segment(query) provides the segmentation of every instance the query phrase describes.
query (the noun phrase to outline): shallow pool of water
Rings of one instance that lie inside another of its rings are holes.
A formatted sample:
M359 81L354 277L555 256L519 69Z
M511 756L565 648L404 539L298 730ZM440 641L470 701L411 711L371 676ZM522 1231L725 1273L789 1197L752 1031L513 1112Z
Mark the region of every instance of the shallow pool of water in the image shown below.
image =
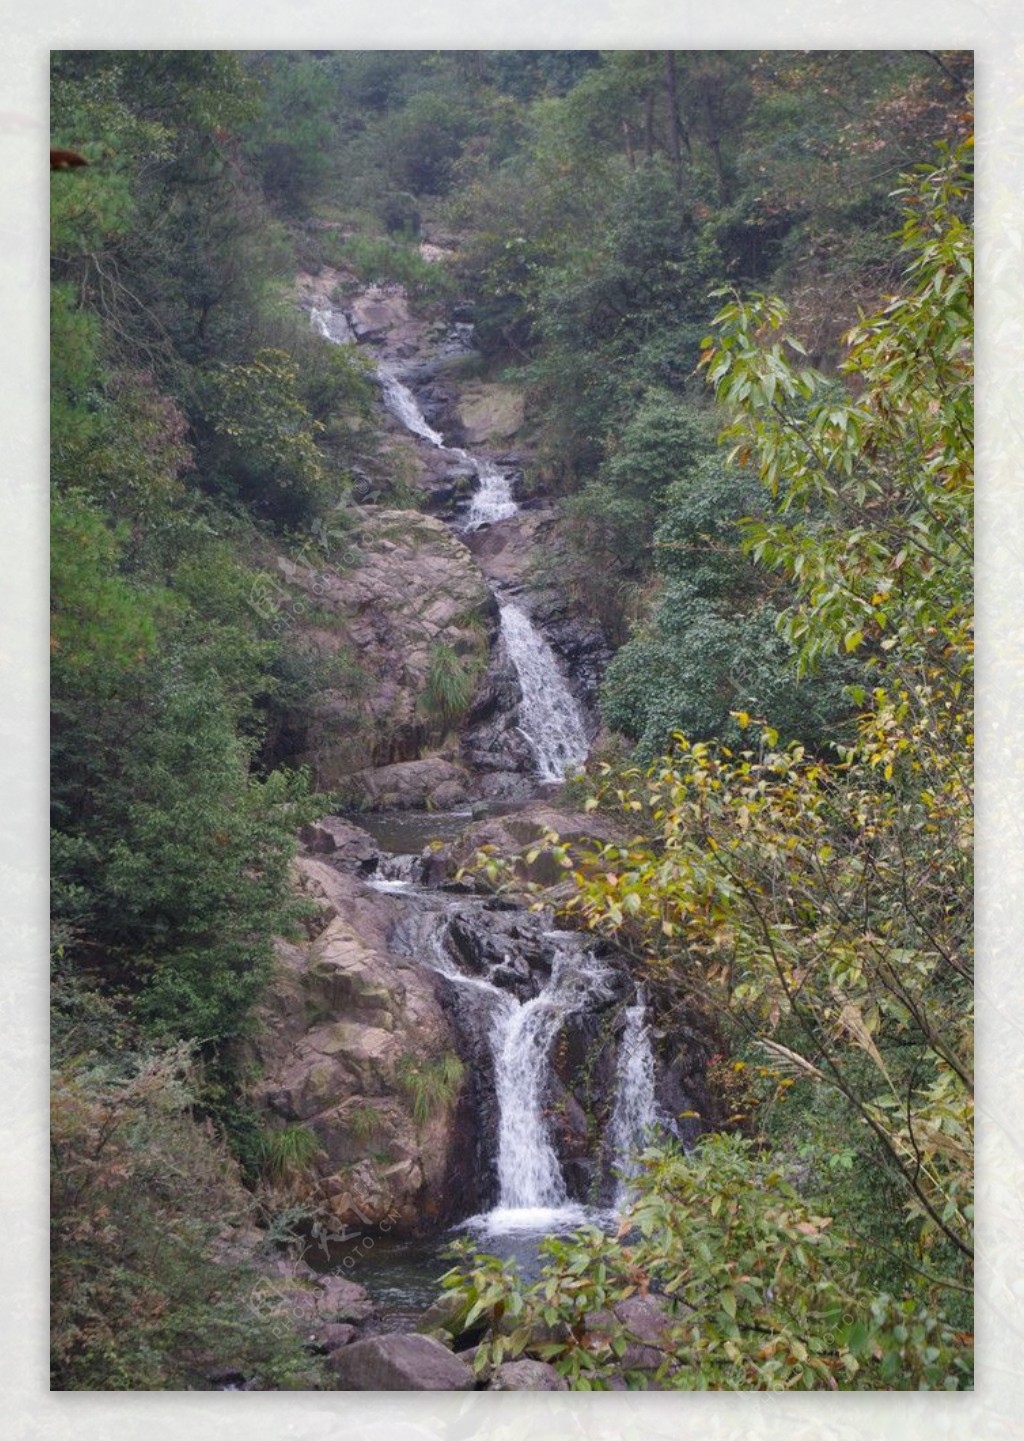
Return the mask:
M554 1209L524 1209L500 1208L472 1217L429 1238L401 1239L365 1232L308 1251L305 1259L318 1271L339 1273L365 1287L382 1315L373 1329L404 1329L414 1326L420 1315L441 1293L440 1279L455 1262L446 1249L454 1241L469 1239L481 1251L515 1263L527 1285L538 1279L546 1259L539 1250L548 1235L567 1236L583 1225L595 1225L608 1231L614 1228L618 1217L611 1211L571 1204Z
M342 818L368 832L382 850L394 854L418 854L432 842L444 842L457 839L472 821L472 812L467 808L448 812L388 811L343 813Z

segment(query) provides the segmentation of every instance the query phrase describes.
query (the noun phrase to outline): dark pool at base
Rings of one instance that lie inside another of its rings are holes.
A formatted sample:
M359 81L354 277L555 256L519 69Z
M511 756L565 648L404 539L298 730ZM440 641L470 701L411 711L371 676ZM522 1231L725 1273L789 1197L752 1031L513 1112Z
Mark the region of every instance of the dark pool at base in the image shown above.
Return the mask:
M528 1284L538 1279L547 1258L540 1253L541 1243L551 1235L567 1236L584 1223L608 1228L615 1222L608 1212L585 1212L562 1225L545 1228L491 1232L481 1225L482 1217L457 1225L429 1238L403 1239L367 1231L308 1250L306 1260L316 1271L337 1273L365 1287L380 1314L366 1329L379 1331L412 1329L420 1315L442 1292L440 1279L455 1261L446 1251L451 1243L465 1238L474 1241L478 1250L515 1264Z

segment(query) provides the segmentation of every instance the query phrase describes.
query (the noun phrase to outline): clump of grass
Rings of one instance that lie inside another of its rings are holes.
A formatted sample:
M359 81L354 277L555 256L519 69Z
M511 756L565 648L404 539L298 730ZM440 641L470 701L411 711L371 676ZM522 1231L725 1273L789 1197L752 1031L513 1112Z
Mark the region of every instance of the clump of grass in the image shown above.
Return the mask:
M303 1124L293 1124L280 1129L263 1131L258 1143L259 1164L262 1175L269 1181L282 1184L293 1182L303 1176L320 1148L320 1143L314 1132Z
M446 729L451 727L466 713L473 695L478 667L473 659L460 657L446 642L439 642L433 647L421 703L427 715Z
M347 1125L353 1136L360 1144L364 1143L382 1127L384 1116L380 1109L370 1104L355 1106L348 1110L346 1117Z
M459 1091L465 1072L463 1062L454 1052L445 1051L442 1056L432 1061L418 1060L410 1056L403 1057L398 1066L396 1074L399 1083L411 1099L413 1118L417 1126L421 1126L434 1114L450 1105Z

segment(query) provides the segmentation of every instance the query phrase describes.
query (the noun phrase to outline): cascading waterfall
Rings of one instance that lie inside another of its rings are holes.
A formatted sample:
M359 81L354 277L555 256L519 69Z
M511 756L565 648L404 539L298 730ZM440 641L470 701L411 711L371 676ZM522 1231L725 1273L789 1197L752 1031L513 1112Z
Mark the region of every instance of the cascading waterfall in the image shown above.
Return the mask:
M593 1001L608 998L609 970L589 952L581 949L573 937L558 938L550 980L537 996L519 1005L512 999L512 1008L497 1016L491 1042L495 1057L495 1078L500 1111L498 1162L501 1207L510 1209L559 1208L569 1201L561 1170L547 1133L542 1107L551 1046L563 1022Z
M533 748L539 778L545 781L561 781L569 770L584 764L589 748L582 714L560 671L552 649L518 606L508 602L500 607L501 625L507 649L519 678L523 696L518 726Z
M467 516L462 526L463 532L470 532L488 524L507 518L516 513L518 506L512 497L508 475L491 461L476 458L461 448L447 446L442 435L429 425L411 392L390 368L382 364L378 369L385 404L396 419L412 433L450 455L457 461L469 465L477 475L478 487L472 498Z
M621 1206L628 1197L630 1179L639 1171L633 1155L660 1119L655 1090L655 1066L643 997L638 993L637 1001L626 1010L626 1023L619 1045L616 1097L608 1131L609 1150L619 1177L615 1204Z
M376 370L381 383L384 401L387 408L406 429L440 449L448 450L441 435L429 425L411 392L386 365L380 364ZM470 459L464 452L452 449L450 453L464 460Z
M612 971L570 933L549 933L554 955L550 977L537 995L521 1002L508 991L483 978L466 975L458 969L445 943L447 922L433 930L428 944L428 964L486 1001L490 1008L489 1043L494 1060L495 1093L498 1105L498 1205L489 1217L490 1225L511 1226L542 1223L553 1212L578 1212L570 1203L559 1161L552 1145L542 1103L550 1073L550 1051L563 1022L589 1004L609 1000Z
M501 624L506 646L518 676L523 696L518 726L534 750L538 779L556 783L585 760L589 749L582 714L559 669L552 650L523 611L512 603L500 606ZM462 449L447 446L442 435L429 425L411 391L388 365L377 366L384 402L391 414L411 433L476 471L478 485L461 528L465 534L514 515L518 510L507 473L491 461L479 458ZM313 308L310 321L326 339L338 344L353 338L345 316Z
M585 1219L584 1207L571 1204L543 1109L551 1075L551 1052L557 1034L569 1016L613 999L614 972L571 933L550 932L552 971L536 995L524 1001L491 979L462 972L447 944L448 917L442 917L427 934L420 958L475 999L493 1058L498 1121L497 1149L498 1203L485 1219L491 1230L545 1229ZM520 606L507 602L500 604L501 631L522 692L518 726L534 751L538 779L555 783L584 761L589 749L583 717L550 647ZM654 1061L641 995L628 1009L619 1048L615 1099L604 1152L621 1176L615 1205L626 1200L632 1155L658 1117L654 1086ZM461 528L467 532L513 515L519 508L512 498L508 474L492 462L445 444L443 436L428 423L411 391L386 364L379 365L378 374L387 410L412 434L475 471L479 483ZM366 883L378 889L415 893L418 858L402 855L378 863L377 874ZM345 315L327 309L311 311L311 323L330 343L343 344L355 340Z
M344 345L355 342L355 336L344 312L336 311L329 307L320 308L312 307L310 313L311 326L325 339L334 344Z

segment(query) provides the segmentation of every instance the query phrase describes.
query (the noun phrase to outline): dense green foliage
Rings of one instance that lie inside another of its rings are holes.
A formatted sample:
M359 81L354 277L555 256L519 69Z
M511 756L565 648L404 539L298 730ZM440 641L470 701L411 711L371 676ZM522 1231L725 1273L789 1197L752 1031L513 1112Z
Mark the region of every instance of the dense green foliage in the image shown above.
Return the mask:
M239 1148L236 1055L271 972L273 937L296 922L289 872L297 827L323 810L303 774L272 769L277 735L317 686L315 673L297 677L285 633L252 603L262 565L272 560L273 530L311 524L344 495L351 450L342 415L366 416L371 390L361 367L333 360L298 370L313 349L299 324L275 302L275 277L289 274L288 248L230 137L259 107L259 91L239 56L139 52L56 55L53 70L53 139L86 150L89 169L54 176L52 202L52 809L53 935L58 977L54 1008L54 1385L69 1389L195 1388L218 1362L244 1363L273 1385L308 1384L298 1344L246 1315L246 1274L210 1261L221 1220L247 1207L224 1147L196 1124L203 1115L220 1119ZM177 1084L186 1053L203 1058L185 1086Z
M860 1276L858 1248L788 1184L776 1162L737 1136L706 1137L690 1155L671 1149L651 1151L615 1237L590 1227L569 1241L549 1237L542 1245L543 1268L539 1281L525 1286L515 1268L462 1242L455 1247L456 1263L442 1282L456 1300L447 1323L452 1334L484 1328L473 1360L476 1371L524 1356L550 1361L575 1390L606 1390L612 1377L625 1377L629 1389L741 1390L868 1389L957 1389L970 1377L958 1336L920 1300L892 1295ZM619 1302L646 1295L659 1298L667 1324L654 1347L611 1309Z
M251 1304L259 1275L254 1267L228 1259L231 1229L246 1223L250 1199L237 1183L229 1156L189 1118L195 1098L189 1052L183 1047L156 1058L120 1057L117 1068L64 1063L58 1073L51 1116L52 1190L52 1388L60 1390L210 1390L210 1373L253 1374L268 1389L307 1389L319 1380L297 1337ZM62 988L63 1015L71 1010ZM77 1026L86 1019L78 1007Z
M792 600L778 618L798 669L811 679L828 656L867 652L866 685L852 688L861 708L848 743L819 758L742 709L735 711L736 745L685 739L646 770L611 771L587 805L619 808L636 829L630 842L604 844L575 862L554 835L545 843L574 881L560 909L623 947L658 992L665 1012L696 1007L717 1014L735 1058L719 1082L774 1174L799 1176L800 1194L849 1241L849 1264L879 1296L848 1296L868 1370L857 1384L961 1387L969 1376L973 1239L973 976L970 926L972 793L970 525L972 510L971 238L964 214L971 155L965 146L917 175L906 193L904 289L850 333L844 371L857 382L845 396L800 362L801 345L782 333L784 310L774 301L733 299L719 315L704 358L728 418L734 462L757 472L766 494L765 516L744 521L745 550L757 563L784 571ZM842 1329L822 1348L814 1316L800 1318L801 1350L770 1354L774 1368L752 1367L744 1328L790 1337L793 1319L741 1318L731 1278L701 1278L698 1312L716 1288L728 1287L732 1378L701 1367L702 1384L816 1385L828 1379L814 1355L848 1369ZM644 1266L672 1275L675 1234L663 1213ZM591 1238L565 1254L569 1272L595 1261L602 1244ZM653 1155L649 1182L659 1206L673 1160ZM716 1323L701 1317L692 1336L713 1349ZM576 1298L566 1297L555 1316L569 1322ZM745 1276L743 1296L756 1306L758 1287ZM751 1173L739 1188L767 1185Z

